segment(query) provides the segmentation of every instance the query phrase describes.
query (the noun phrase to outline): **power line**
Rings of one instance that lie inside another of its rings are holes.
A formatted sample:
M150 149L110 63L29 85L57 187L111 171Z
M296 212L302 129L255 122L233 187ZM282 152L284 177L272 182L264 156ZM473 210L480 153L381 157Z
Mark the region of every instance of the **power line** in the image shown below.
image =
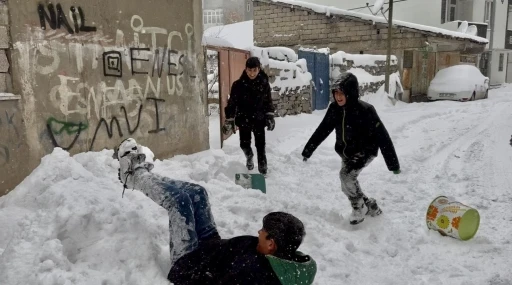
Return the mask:
M367 5L369 6L365 6L356 8L347 9L348 11L353 10L361 9L369 7L373 7L375 5ZM392 1L395 3L407 1L409 0L394 0L396 1ZM385 2L384 4L389 4L389 2Z

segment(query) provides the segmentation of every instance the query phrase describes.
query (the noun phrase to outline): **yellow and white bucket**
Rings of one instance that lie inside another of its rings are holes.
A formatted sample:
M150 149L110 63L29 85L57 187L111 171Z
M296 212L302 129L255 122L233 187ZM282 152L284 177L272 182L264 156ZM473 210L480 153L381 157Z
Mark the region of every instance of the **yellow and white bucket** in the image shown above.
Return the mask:
M454 200L452 197L440 196L432 201L427 211L426 219L427 227L430 229L438 231L442 236L448 236L465 241L473 238L478 230L480 221L480 216L477 210Z

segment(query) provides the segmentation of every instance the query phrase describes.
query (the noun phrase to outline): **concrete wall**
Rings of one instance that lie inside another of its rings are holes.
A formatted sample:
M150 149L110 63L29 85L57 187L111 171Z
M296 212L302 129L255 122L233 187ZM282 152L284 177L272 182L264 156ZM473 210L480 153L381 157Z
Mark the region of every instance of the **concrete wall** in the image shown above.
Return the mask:
M51 152L54 147L61 147L73 153L116 147L124 138L133 137L153 150L157 158L166 158L176 154L192 153L208 148L208 129L204 66L204 54L201 46L202 24L201 0L157 0L147 3L134 0L100 1L77 1L43 2L30 0L8 2L11 21L10 32L12 39L11 64L13 77L13 93L21 95L21 107L8 107L18 112L14 118L25 123L28 151L9 155L12 161L23 161L28 172L38 165L41 157ZM12 141L7 146L12 149Z

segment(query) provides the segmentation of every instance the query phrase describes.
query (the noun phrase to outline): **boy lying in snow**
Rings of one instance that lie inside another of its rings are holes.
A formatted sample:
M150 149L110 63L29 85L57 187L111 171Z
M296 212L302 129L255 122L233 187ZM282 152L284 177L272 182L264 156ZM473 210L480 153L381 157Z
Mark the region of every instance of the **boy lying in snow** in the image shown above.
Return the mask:
M302 284L312 284L316 273L316 263L312 258L297 251L305 235L305 230L302 222L292 215L281 212L270 213L264 217L262 229L258 231L259 236L241 236L230 239L221 239L216 228L206 190L200 185L171 179L150 172L153 168L153 164L146 161L141 147L134 139L130 138L123 141L114 153L114 158L118 159L120 164L119 177L125 188L140 190L155 202L167 210L169 215L170 245L172 266L167 278L176 285L213 284L283 285Z

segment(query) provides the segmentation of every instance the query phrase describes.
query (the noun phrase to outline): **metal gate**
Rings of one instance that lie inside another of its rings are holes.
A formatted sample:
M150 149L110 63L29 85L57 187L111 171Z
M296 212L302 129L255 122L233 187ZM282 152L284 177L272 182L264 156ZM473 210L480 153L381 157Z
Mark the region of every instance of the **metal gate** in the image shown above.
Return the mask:
M223 141L229 138L231 136L222 134L222 127L225 121L225 115L224 108L226 107L233 82L240 78L240 76L244 70L246 61L250 56L250 52L245 50L241 50L233 48L210 46L205 47L210 50L216 50L218 53L218 65L219 79L218 77L219 91L220 125L219 127L221 143L221 149L223 146Z
M299 50L298 57L306 60L307 64L308 72L310 72L312 76L313 85L312 102L312 110L319 110L326 109L328 106L330 101L329 72L329 55L327 54L309 51L305 51Z

